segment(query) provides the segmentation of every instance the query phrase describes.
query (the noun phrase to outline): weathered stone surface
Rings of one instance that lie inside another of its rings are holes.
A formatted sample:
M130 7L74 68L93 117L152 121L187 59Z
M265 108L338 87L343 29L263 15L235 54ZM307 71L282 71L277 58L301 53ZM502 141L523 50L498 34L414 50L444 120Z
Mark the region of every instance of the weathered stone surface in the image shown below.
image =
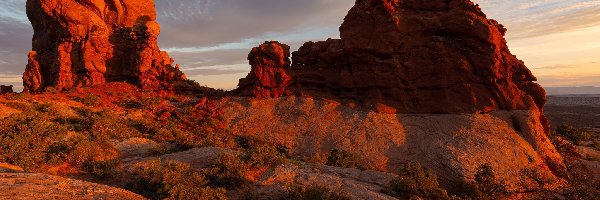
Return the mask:
M160 26L155 22L156 14L153 0L109 0L105 1L85 0L27 0L27 15L33 26L34 31L33 44L33 51L29 53L29 62L23 77L25 90L29 92L40 92L46 87L55 87L58 91L75 87L98 85L108 82L128 82L149 88L171 89L173 81L184 77L183 73L173 64L173 60L164 52L160 51L157 44L157 38L160 32Z
M544 174L561 177L565 172L563 159L545 133L539 120L540 112L533 110L497 111L486 114L387 114L357 110L338 102L309 97L288 96L274 99L249 100L245 98L222 99L217 105L224 108L224 118L227 130L240 135L256 137L274 144L288 147L291 154L308 158L326 158L333 149L344 149L356 155L372 168L381 171L396 172L408 161L417 162L436 173L445 186L455 186L462 181L472 179L478 167L484 164L490 164L501 178L512 186L519 186L523 169L540 169Z
M244 96L250 96L263 98L267 97L276 98L284 95L291 78L288 74L287 70L289 69L291 62L289 58L290 56L290 46L274 41L266 42L258 47L252 49L248 56L249 63L252 66L251 71L246 78L240 80L238 88L235 92Z
M308 42L292 55L293 64L288 72L293 80L287 89L289 93L297 93L313 96L337 99L386 113L486 113L499 110L537 110L543 108L545 101L545 91L535 83L536 79L521 61L511 54L504 38L506 29L495 21L487 19L484 13L469 0L398 1L394 0L358 0L355 5L349 12L340 28L341 39L332 39L322 42Z
M97 199L116 200L141 200L146 198L125 190L88 182L41 174L15 173L0 173L0 199L28 200L31 199L70 199L93 200Z

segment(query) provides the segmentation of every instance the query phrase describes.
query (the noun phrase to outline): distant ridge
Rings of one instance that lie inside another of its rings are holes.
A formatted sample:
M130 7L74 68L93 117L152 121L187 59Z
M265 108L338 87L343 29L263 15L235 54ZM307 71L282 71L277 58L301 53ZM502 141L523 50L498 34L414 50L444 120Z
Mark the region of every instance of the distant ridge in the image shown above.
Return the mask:
M600 87L589 86L585 86L583 87L545 87L548 96L549 95L584 95L593 94L600 95Z

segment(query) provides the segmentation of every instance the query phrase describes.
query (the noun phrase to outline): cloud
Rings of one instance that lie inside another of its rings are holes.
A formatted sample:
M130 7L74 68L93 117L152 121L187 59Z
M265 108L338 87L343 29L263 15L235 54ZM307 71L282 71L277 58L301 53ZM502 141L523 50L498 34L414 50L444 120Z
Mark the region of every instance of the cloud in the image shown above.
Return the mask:
M178 47L209 47L227 43L243 42L245 39L258 38L273 34L282 36L288 33L300 31L304 32L325 27L337 27L342 21L344 15L355 2L348 0L255 0L250 1L246 0L156 0L157 12L159 16L158 20L162 27L161 47L165 48Z

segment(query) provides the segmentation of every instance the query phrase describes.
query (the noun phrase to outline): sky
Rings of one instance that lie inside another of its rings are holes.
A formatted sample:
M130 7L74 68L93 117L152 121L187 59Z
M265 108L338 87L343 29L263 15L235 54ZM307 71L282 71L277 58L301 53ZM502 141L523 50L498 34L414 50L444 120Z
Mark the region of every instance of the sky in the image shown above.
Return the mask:
M189 78L211 87L227 89L234 89L239 79L246 76L250 69L246 57L251 48L269 40L278 40L290 45L293 51L298 49L304 42L324 40L328 38L340 38L338 29L347 11L354 5L354 0L161 0L156 0L158 19L162 29L159 39L159 46L168 52L182 68ZM490 18L496 19L508 28L507 38L511 52L524 61L538 78L541 85L547 87L600 86L600 0L474 0ZM0 5L0 84L20 85L22 73L27 62L27 54L31 47L32 28L25 14L25 0L1 0Z

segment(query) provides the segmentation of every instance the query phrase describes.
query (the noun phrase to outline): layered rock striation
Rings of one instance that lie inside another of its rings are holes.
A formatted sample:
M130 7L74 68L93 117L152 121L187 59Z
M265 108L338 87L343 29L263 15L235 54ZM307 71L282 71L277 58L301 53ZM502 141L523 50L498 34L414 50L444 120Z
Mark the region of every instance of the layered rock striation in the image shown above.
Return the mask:
M397 113L486 113L499 110L535 110L543 108L545 101L545 91L535 83L536 79L521 60L517 59L508 49L504 36L506 29L495 21L486 18L485 14L477 6L468 0L399 1L395 0L358 0L355 5L349 12L340 28L341 39L330 39L326 41L305 43L300 49L292 54L293 64L286 70L292 80L286 89L287 93L299 93L308 95L335 98L365 107Z
M27 0L27 15L33 26L34 32L32 50L29 54L29 62L23 77L25 92L41 92L47 87L54 87L59 90L63 90L75 87L98 85L108 82L127 82L148 88L171 89L173 81L184 78L183 74L173 62L166 52L160 51L157 44L157 38L160 32L160 27L156 21L156 12L153 0Z

